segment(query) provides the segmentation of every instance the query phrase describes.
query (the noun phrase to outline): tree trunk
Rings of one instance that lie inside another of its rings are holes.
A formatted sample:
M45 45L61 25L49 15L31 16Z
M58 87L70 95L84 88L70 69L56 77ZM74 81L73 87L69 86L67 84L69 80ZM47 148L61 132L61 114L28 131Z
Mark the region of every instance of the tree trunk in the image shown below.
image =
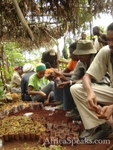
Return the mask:
M12 0L16 10L18 16L23 24L23 25L28 32L32 40L36 45L38 47L37 41L36 40L33 34L26 21L22 13L18 4L17 0Z

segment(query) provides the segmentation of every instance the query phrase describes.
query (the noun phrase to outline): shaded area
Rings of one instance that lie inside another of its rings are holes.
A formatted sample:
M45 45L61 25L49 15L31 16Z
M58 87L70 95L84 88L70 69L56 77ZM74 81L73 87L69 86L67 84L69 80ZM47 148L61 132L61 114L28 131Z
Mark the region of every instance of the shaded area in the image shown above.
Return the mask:
M79 29L81 26L85 31L87 28L87 23L85 22L89 22L92 21L92 16L98 16L100 12L103 13L111 13L112 15L112 4L113 2L110 0L102 1L104 0L97 1L99 0L23 0L6 0L8 1L1 0L0 7L0 18L1 22L0 25L0 40L3 41L15 41L15 40L22 44L23 44L23 46L29 49L34 47L37 45L34 45L33 37L35 38L37 42L39 47L47 45L51 40L51 38L59 39L62 35L63 36L66 31L71 32L75 35L75 31ZM15 9L14 2L17 3L21 11L24 18L25 18L26 22L27 23L21 21L25 19L20 19L19 15L20 13ZM26 28L27 24L28 26L30 30L29 31L27 27Z

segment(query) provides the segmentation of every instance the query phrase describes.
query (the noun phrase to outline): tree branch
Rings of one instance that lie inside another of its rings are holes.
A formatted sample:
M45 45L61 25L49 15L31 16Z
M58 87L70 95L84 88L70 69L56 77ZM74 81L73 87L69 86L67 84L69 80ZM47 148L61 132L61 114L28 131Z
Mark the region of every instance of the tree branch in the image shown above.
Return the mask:
M36 45L38 47L37 41L36 40L33 34L26 21L24 17L22 12L21 11L19 6L17 0L12 0L15 7L15 9L17 13L17 14L21 21L23 25L28 32L30 36L30 37L32 40Z

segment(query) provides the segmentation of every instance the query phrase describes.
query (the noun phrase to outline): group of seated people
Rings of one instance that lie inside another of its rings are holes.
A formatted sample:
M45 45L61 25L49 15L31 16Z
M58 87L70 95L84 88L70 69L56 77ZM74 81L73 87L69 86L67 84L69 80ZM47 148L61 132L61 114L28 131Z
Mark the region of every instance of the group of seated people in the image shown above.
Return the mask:
M102 47L100 50L95 49L92 41L88 40L80 40L76 42L71 44L69 48L70 56L70 60L67 66L63 71L59 71L56 69L49 67L50 71L47 73L46 64L42 63L38 63L34 72L34 66L31 64L26 64L22 67L17 67L11 81L12 85L11 89L13 93L16 89L17 92L21 92L23 101L28 101L30 100L35 101L42 102L46 105L51 101L58 102L63 104L63 108L66 112L66 117L75 116L75 119L78 119L78 115L80 117L82 122L84 126L84 131L80 134L79 138L91 141L95 141L97 139L106 138L112 131L113 122L112 124L113 104L113 46L113 22L107 27L107 42L102 39L103 34L100 35L98 42L100 42ZM14 81L18 83L16 88L13 85L15 84ZM17 81L14 76L19 76ZM19 82L21 88L18 88ZM24 75L21 73L24 72Z

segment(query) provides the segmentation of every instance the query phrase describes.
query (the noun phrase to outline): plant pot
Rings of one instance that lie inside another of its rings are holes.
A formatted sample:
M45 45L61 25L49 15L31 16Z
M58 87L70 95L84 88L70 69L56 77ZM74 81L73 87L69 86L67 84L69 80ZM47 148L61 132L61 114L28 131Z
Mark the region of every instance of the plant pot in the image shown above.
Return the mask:
M16 133L14 135L15 140L19 140L19 135L20 134Z
M17 113L18 111L18 107L16 106L15 105L12 109L13 114L14 113Z
M72 122L69 122L67 126L70 128L74 125L73 124Z
M52 131L51 129L50 136L55 136L55 131L54 130Z
M46 128L46 131L44 132L49 133L53 130Z
M38 110L39 108L39 103L33 103L33 108L34 110Z
M8 141L9 139L8 133L7 133L3 135L5 141Z
M57 129L58 128L58 124L56 123L53 124L53 129Z
M40 135L38 143L40 144L44 144L47 143L45 144L49 143L46 141L49 141L50 137L49 138L49 134L45 133L41 133L41 135Z
M52 129L53 125L52 123L48 122L47 123L47 127L48 129Z
M59 145L59 138L55 136L51 136L50 139L50 144L53 145Z
M65 145L66 143L66 135L63 135L59 137L59 144L61 145Z
M36 133L35 136L35 137L38 141L40 137L40 133Z
M63 136L64 134L64 129L60 129L62 130L59 130L60 134L60 136Z
M60 133L58 132L56 132L55 135L55 137L59 138L60 137Z
M30 138L34 140L35 138L35 134L36 136L35 132L36 131L30 133Z
M38 144L42 144L41 145L44 143L44 139L42 135L39 136Z
M71 135L67 135L67 139L66 137L67 143L68 141L71 145L70 141L73 141L73 136Z
M31 110L35 109L33 107L33 103L31 101L29 104L29 109Z
M62 127L66 127L67 126L67 122L63 120L62 123Z
M41 101L39 104L39 109L43 109L44 107L44 105Z
M79 125L75 125L77 126L72 126L72 131L74 132L78 131L79 127Z
M50 141L50 136L48 134L44 136L43 139L43 144L47 147L51 144Z
M69 133L70 132L70 128L66 127L68 128L64 128L64 132L66 133Z
M9 132L9 140L14 140L14 133L13 132Z
M25 109L25 108L24 104L20 104L19 107L19 109L20 111Z
M30 134L29 133L25 133L25 135L24 133L25 139L30 139Z
M24 132L20 132L19 134L19 138L22 140L24 140Z
M73 132L73 138L74 140L78 140L79 138L79 132L75 132L74 134Z

